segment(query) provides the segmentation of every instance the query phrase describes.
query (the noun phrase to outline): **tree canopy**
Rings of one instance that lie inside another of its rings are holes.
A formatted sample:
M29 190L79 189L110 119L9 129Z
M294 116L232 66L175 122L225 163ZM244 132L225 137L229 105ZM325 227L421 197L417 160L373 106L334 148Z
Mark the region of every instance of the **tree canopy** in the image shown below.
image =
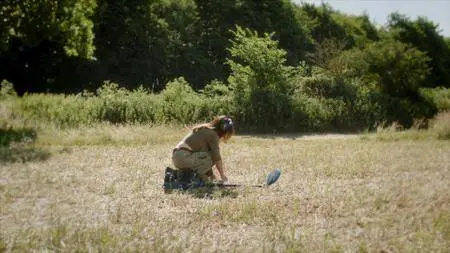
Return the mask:
M423 53L414 53L415 57L422 57L425 79L419 85L429 87L450 86L450 54L449 39L441 35L438 25L423 17L413 20L399 13L392 14L387 25L381 27L371 22L370 15L349 15L335 10L326 4L317 5L305 4L297 5L288 0L142 0L41 0L3 0L0 9L0 80L5 79L13 83L20 95L26 92L78 92L86 89L95 90L106 80L117 82L123 87L134 88L140 86L156 91L164 89L167 82L181 76L196 90L202 89L213 80L226 82L232 71L231 65L226 64L230 56L234 29L236 25L259 34L270 34L278 43L278 47L286 52L286 64L295 67L302 66L309 70L336 62L333 58L357 47L369 55L373 45L400 45L396 41L402 44L398 57L407 59L412 49ZM384 66L400 76L407 77L406 69L397 64ZM372 65L370 71L378 68Z

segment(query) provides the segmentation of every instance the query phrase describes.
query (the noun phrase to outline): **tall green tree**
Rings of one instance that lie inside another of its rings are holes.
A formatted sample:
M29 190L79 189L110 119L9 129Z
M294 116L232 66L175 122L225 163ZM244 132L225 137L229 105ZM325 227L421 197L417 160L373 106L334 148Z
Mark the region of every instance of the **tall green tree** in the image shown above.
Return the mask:
M341 41L345 42L348 48L353 46L354 44L353 38L347 34L346 30L337 22L333 16L335 12L328 4L322 4L321 6L317 6L313 4L304 3L300 6L298 11L299 19L306 24L311 36L315 43L320 43L328 39L332 39Z
M77 87L82 88L83 79L88 71L84 67L90 64L94 57L93 32L93 23L91 18L96 7L96 0L22 0L18 1L10 0L3 0L0 4L0 80L6 79L13 83L15 88L20 95L25 92L62 91L69 91Z
M273 33L273 38L279 42L279 46L287 52L287 60L290 65L297 65L299 61L304 60L306 52L310 43L305 27L297 18L293 4L287 0L241 0L237 1L233 0L194 0L197 6L202 32L200 37L202 50L206 52L211 62L216 66L215 77L223 80L229 73L228 67L223 65L226 59L229 55L226 48L230 47L230 39L234 38L230 31L237 25L251 29L261 34L266 33Z
M176 77L183 76L196 88L201 87L215 77L212 65L214 65L207 56L207 52L202 49L200 37L202 32L194 0L167 0L163 1L147 0L143 1L137 0L99 0L95 31L96 37L97 57L103 66L103 75L105 79L113 80L129 87L142 85L155 90L160 90L164 88L166 82Z
M296 18L295 6L288 0L250 0L246 1L243 1L239 6L238 10L241 21L236 23L242 26L256 31L261 34L273 32L273 39L279 42L279 47L287 52L286 59L288 64L293 65L297 65L300 61L304 60L307 50L311 43L310 38L308 37L306 27Z
M298 22L304 24L312 42L312 45L308 47L308 51L306 55L306 62L311 66L318 65L323 68L334 57L344 50L352 48L356 46L363 47L367 44L380 39L379 33L376 27L371 22L368 15L364 14L360 16L356 15L349 15L336 11L328 4L323 3L318 6L304 2L303 4L297 5L295 9Z
M374 80L380 91L395 97L408 97L417 93L419 89L424 83L430 72L428 65L430 58L424 53L409 45L396 41L387 40L369 44L364 50L363 59L367 64L368 68L366 74Z
M275 129L283 129L284 123L291 115L291 96L293 89L293 84L291 78L293 73L293 69L286 65L286 52L278 47L278 42L271 38L273 34L266 33L261 37L255 32L248 29L244 29L238 26L233 32L234 36L230 50L231 58L227 61L231 68L232 72L228 79L232 90L236 107L236 116L242 123L260 130L267 130L272 127Z
M169 75L171 79L182 76L190 83L193 88L199 89L216 77L214 72L215 68L214 64L219 64L214 62L213 58L208 57L208 52L203 50L201 37L204 32L201 26L198 10L194 0L171 0L159 5L158 12L160 17L164 17L168 25L170 42L168 46Z
M88 58L92 57L94 53L93 38L93 23L91 18L96 7L96 0L44 0L40 1L34 0L3 0L0 9L1 22L0 31L0 52L7 50L12 39L17 39L21 41L23 45L30 46L38 46L42 41L47 40L56 42L64 47L65 52L69 55L78 56Z
M348 15L335 10L329 5L324 3L319 6L312 4L304 3L300 6L297 6L297 15L299 20L307 26L312 38L315 43L322 43L323 41L330 40L340 41L346 44L346 48L350 48L356 45L360 46L380 39L377 28L375 26L370 20L369 15L366 13L362 15Z
M380 41L368 44L363 48L355 48L345 51L333 60L337 62L333 65L339 66L340 76L348 80L355 80L359 88L368 92L370 100L374 102L383 108L383 115L378 119L390 122L395 121L400 121L404 126L408 127L412 125L414 119L432 117L436 112L436 106L420 95L420 89L424 84L430 72L428 65L430 58L423 52L412 46L393 39L385 39Z
M211 63L211 72L214 77L221 80L225 79L229 72L229 69L223 64L227 56L226 48L229 46L229 39L232 37L228 30L232 29L238 16L236 4L236 1L232 0L195 0L198 11L199 19L199 25L202 32L199 37L199 48L206 53L207 58Z
M399 13L393 13L389 16L388 25L389 33L396 39L405 43L412 45L427 54L430 59L429 65L431 68L431 72L424 85L428 87L445 86L450 88L450 48L446 42L444 37L439 33L438 26L431 21L424 17L420 17L413 21L406 16Z
M136 86L143 85L161 89L163 84L169 79L165 78L168 69L167 46L170 40L168 26L166 21L158 16L154 8L158 7L157 1L123 0L98 0L98 10L95 16L96 25L95 30L96 39L95 40L96 47L98 48L96 56L102 66L102 74L103 78L114 81L131 88Z
M333 18L338 25L343 28L346 34L346 39L350 40L350 42L356 46L363 46L368 43L379 40L380 38L377 30L375 26L371 22L368 14L364 14L360 16L356 15L347 15L343 13L338 12L334 12L332 15Z

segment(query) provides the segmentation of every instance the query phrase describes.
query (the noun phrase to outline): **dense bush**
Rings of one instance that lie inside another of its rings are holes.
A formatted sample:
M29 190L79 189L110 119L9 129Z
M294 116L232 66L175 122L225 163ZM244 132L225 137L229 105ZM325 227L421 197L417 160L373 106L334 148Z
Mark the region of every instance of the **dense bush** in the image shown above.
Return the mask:
M176 123L189 124L195 122L204 122L219 114L228 114L233 111L233 105L230 96L208 95L193 91L189 84L181 77L168 83L166 88L160 94L156 94L142 88L131 90L121 88L115 83L107 82L94 93L85 92L75 95L37 94L27 94L16 100L15 106L23 118L50 123L62 127L74 127L101 122L107 122L115 124L132 123L144 123L148 124L161 123Z
M77 126L94 122L92 103L89 98L84 97L80 95L61 95L39 94L30 94L24 96L19 102L20 111L24 118L40 121L49 122L59 126Z
M123 123L142 123L155 122L157 119L156 115L160 104L158 96L150 93L141 88L131 91L121 88L116 83L105 83L102 87L98 89L97 94L87 93L82 93L75 95L35 94L27 94L23 96L18 103L23 117L48 122L63 127L74 127L98 122Z
M422 88L420 91L421 95L430 101L432 101L437 107L439 111L450 111L450 88L438 87L436 88Z
M310 77L303 76L297 79L296 84L296 88L294 96L294 104L293 108L294 113L293 122L304 122L300 124L306 129L319 130L353 130L370 129L378 122L384 120L387 113L382 101L386 96L369 88L357 79L338 79L324 74L321 74Z
M49 123L61 127L74 127L101 122L120 123L135 123L154 124L164 123L189 124L208 121L215 115L224 114L239 115L235 112L242 112L242 105L236 105L234 95L227 85L216 82L207 85L201 93L193 91L184 79L180 78L174 80L168 84L166 89L159 94L155 94L141 88L132 91L124 89L113 83L106 83L95 94L89 93L83 93L76 95L29 94L19 98L9 94L7 100L4 94L1 103L3 114L6 120L10 120L14 117L21 117L29 121ZM393 122L406 122L411 125L415 119L410 115L423 114L413 110L422 110L427 107L420 104L413 104L409 100L390 97L384 93L376 92L366 87L356 80L335 80L329 77L303 77L298 83L298 87L290 98L290 117L280 121L283 126L268 124L272 129L257 129L259 121L238 121L240 130L312 131L355 130L373 129L378 125ZM261 117L273 117L273 112L267 110L257 111ZM3 112L12 108L15 114ZM313 88L317 83L317 89Z
M183 78L178 78L173 81L168 83L165 90L162 93L162 110L159 117L162 122L178 122L187 123L193 121L202 120L209 116L206 100L202 99L201 95L194 91Z
M410 127L416 118L431 118L438 112L433 102L422 96L419 90L423 86L429 72L428 63L429 59L426 54L409 45L393 40L386 40L381 42L368 43L363 47L344 51L331 60L324 72L329 80L323 78L321 85L317 79L312 83L315 90L319 89L323 96L327 96L331 94L323 94L324 88L334 94L340 94L353 104L357 101L359 106L352 108L355 110L367 103L371 105L376 105L375 111L368 111L374 121L392 122L397 121L406 127ZM311 93L311 89L306 82L306 91ZM356 96L364 96L356 99ZM329 86L317 88L325 85Z
M150 93L141 87L131 91L124 88L120 88L117 84L108 82L97 90L97 97L91 94L86 97L86 100L89 104L93 118L97 121L107 121L113 123L140 123L156 121L160 103L161 105L159 96Z
M253 130L283 129L291 115L291 97L293 86L291 78L292 73L292 68L285 65L286 59L286 51L277 48L277 42L271 39L271 34L265 34L260 38L257 33L239 27L233 32L235 37L233 41L230 51L232 58L227 61L231 68L232 72L229 78L230 85L233 91L233 96L236 107L235 113L238 120Z

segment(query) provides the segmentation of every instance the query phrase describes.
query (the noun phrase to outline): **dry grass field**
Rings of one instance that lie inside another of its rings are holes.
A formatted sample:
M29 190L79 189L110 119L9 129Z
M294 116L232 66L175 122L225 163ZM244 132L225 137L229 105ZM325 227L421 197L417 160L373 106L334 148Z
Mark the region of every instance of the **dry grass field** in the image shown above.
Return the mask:
M174 127L158 127L130 126L124 127L98 126L89 128L60 131L48 130L42 132L33 144L17 144L3 151L0 165L0 252L333 252L450 252L450 142L433 138L378 138L374 135L322 138L292 136L236 136L228 143L221 146L230 183L257 184L264 182L266 174L274 168L281 168L282 174L277 183L267 188L247 187L203 190L165 194L162 189L163 171L170 163L170 150L187 131Z

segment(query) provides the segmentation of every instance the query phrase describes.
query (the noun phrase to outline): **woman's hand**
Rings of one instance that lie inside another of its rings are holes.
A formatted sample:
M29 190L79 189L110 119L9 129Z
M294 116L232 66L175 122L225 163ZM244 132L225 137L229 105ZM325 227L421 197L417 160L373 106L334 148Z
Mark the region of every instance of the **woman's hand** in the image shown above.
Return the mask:
M222 181L224 182L228 181L228 179L225 175L223 167L222 160L218 160L220 161L216 161L215 164L220 176Z

